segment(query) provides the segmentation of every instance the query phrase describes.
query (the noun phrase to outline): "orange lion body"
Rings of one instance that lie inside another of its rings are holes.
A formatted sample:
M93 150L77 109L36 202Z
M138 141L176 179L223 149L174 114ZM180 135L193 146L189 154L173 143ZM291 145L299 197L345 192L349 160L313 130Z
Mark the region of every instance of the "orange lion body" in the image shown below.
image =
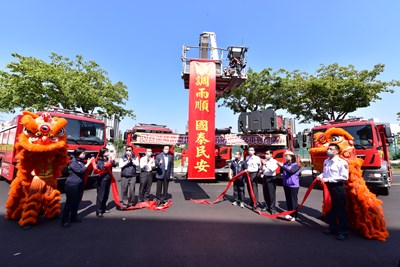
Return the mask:
M24 126L24 130L19 136L16 148L18 161L16 178L12 181L9 192L9 197L6 204L6 219L19 220L19 224L23 226L35 224L40 213L44 213L47 218L53 218L60 213L60 192L57 188L57 178L61 176L62 169L68 162L67 145L66 140L65 127L67 123L66 119L56 117L52 118L48 113L44 113L40 116L30 112L24 111L21 121Z

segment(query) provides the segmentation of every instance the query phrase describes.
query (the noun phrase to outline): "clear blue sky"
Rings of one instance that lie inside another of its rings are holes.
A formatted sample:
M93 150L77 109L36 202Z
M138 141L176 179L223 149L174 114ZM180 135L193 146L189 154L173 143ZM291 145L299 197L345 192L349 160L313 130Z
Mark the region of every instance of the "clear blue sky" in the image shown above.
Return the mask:
M93 60L106 70L113 82L121 81L128 86L129 94L128 108L133 109L137 120L125 119L121 122L121 130L125 130L140 122L165 124L175 131L184 132L188 115L188 91L184 89L180 75L182 66L180 58L182 45L197 45L200 32L205 31L216 32L218 46L225 48L231 45L244 45L249 47L248 66L258 71L268 67L275 69L284 68L290 71L296 69L313 73L322 64L338 63L342 65L352 64L358 69L372 69L375 64L382 63L386 65L385 71L379 78L383 80L400 79L400 0L378 1L364 0L346 1L342 0L334 1L270 1L211 1L207 0L199 1L106 1L102 0L34 1L6 0L0 2L0 68L5 69L6 64L13 60L10 54L14 52L27 56L31 56L48 61L48 56L53 52L72 58L76 55L83 55L85 60ZM381 94L382 100L372 104L367 108L360 109L352 115L379 119L386 122L397 123L396 113L400 111L398 87L394 94ZM230 126L236 131L238 115L225 108L217 108L216 126L220 128ZM9 119L11 115L1 114L0 119ZM279 113L291 117L281 109ZM298 130L307 126L297 125Z

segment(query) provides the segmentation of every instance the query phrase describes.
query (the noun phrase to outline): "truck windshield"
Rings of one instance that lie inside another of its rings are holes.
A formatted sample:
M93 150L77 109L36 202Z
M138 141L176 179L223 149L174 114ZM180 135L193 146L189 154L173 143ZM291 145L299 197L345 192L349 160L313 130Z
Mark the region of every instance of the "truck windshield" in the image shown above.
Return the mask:
M67 143L71 144L100 145L104 145L104 124L81 120L76 119L66 118L68 122L66 129L67 139Z
M356 125L358 126L353 126L341 127L345 130L351 135L353 136L354 140L354 147L357 148L361 148L372 147L373 143L373 138L372 129L371 125Z

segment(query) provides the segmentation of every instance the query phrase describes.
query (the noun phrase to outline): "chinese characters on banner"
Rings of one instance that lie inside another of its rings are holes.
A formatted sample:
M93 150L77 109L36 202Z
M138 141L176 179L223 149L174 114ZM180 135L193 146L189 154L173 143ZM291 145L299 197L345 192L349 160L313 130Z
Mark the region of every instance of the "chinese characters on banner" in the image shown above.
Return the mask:
M188 179L215 179L215 113L216 91L216 84L215 77L216 73L215 62L208 60L191 60L190 65L189 96L189 124L188 130L189 134L188 147Z

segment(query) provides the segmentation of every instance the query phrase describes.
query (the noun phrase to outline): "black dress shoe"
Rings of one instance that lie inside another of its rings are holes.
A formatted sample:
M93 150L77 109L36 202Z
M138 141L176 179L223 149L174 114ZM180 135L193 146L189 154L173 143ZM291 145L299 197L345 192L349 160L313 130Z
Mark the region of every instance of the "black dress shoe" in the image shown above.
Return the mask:
M99 212L96 212L96 216L99 217L104 217L103 213Z
M70 223L68 222L64 222L60 225L64 228L66 228L70 227Z
M336 231L328 229L327 229L323 231L324 234L329 235L335 235L336 233Z
M335 236L337 240L340 240L341 241L346 239L347 237L347 235L343 234L339 234Z
M24 231L25 230L29 230L32 226L31 224L27 224L23 226Z

